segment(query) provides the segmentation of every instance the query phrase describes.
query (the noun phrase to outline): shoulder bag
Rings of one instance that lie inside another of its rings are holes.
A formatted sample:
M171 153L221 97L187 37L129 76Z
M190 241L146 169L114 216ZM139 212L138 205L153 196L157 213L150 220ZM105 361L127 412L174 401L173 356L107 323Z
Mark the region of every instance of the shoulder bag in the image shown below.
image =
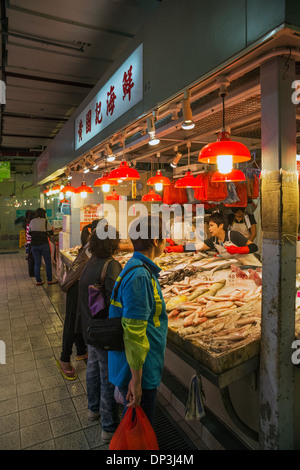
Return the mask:
M91 345L101 350L112 351L119 351L124 350L124 345L122 321L122 317L109 318L108 315L109 306L112 299L115 300L120 285L124 277L132 270L139 267L143 267L149 271L152 278L152 274L149 268L144 264L133 266L127 270L118 283L115 283L113 294L110 301L105 310L107 316L104 318L99 318L102 312L98 310L98 315L91 317L87 331L87 344Z

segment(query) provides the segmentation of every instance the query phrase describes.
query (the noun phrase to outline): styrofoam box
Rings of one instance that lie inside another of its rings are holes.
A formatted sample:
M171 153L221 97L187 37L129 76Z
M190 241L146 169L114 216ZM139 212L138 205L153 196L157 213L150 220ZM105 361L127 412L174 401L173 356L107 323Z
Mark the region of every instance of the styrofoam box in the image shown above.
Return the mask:
M63 218L63 232L70 232L70 222L71 216L69 215L64 215Z
M70 248L70 233L65 232L61 231L60 233L59 231L59 249L62 250Z

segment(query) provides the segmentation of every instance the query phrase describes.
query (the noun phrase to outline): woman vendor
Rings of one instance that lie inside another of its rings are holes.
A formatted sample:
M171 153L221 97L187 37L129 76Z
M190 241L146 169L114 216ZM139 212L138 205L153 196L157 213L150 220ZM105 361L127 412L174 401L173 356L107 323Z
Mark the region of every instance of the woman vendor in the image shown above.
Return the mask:
M261 264L254 254L258 249L257 245L245 237L239 232L232 230L227 230L227 220L225 216L219 213L213 213L209 219L209 232L212 236L206 239L205 239L203 243L195 244L191 250L191 245L189 242L189 249L185 249L183 245L166 246L165 251L168 252L200 251L217 250L220 256L224 258L228 258L233 255L239 258L243 264L257 266L261 266Z
M254 215L245 213L246 208L242 207L236 207L232 209L232 214L228 214L228 223L230 230L237 231L241 233L249 240L253 242L256 236L256 221Z

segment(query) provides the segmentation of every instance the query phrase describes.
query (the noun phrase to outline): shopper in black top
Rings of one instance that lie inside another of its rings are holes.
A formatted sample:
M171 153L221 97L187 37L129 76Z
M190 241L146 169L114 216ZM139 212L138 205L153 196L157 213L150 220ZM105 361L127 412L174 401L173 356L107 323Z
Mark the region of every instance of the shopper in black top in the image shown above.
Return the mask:
M87 342L87 328L90 322L91 316L91 311L89 307L89 285L91 285L99 283L102 270L107 260L110 260L107 269L104 283L107 306L109 304L111 295L117 278L121 272L122 268L119 262L112 257L118 252L120 242L118 232L113 227L106 225L102 225L105 232L112 233L116 232L114 236L103 239L98 237L97 232L98 227L92 233L89 242L89 249L92 255L85 266L80 278L79 285L78 308L78 314L81 321L83 336ZM108 375L108 352L101 350L88 344L88 357L86 379L88 402L88 420L98 419L101 414L101 426L102 428L101 437L103 441L109 442L119 423L118 408L114 398L114 386L109 382Z
M49 223L46 219L46 211L42 208L38 208L35 214L35 218L30 222L29 227L29 233L31 236L31 248L35 263L34 272L35 270L36 285L39 286L45 284L41 279L40 273L42 257L43 257L45 263L46 269L46 274L48 282L48 285L57 283L57 280L52 280L52 276L51 253L48 239L48 235L53 235L53 230Z

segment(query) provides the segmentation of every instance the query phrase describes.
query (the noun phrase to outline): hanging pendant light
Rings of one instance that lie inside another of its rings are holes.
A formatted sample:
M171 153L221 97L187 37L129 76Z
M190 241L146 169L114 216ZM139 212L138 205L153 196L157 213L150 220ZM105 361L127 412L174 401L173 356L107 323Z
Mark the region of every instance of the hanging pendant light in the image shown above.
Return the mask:
M69 183L60 191L63 193L67 195L68 197L71 196L72 193L75 193L76 188L74 187Z
M151 202L158 201L162 201L162 197L159 194L155 193L153 189L150 189L149 193L145 194L142 198L141 200L145 202Z
M237 182L246 181L246 177L244 173L240 170L234 169L230 172L225 174L223 174L217 171L212 175L211 182Z
M121 200L121 196L118 195L114 189L111 194L106 196L105 199L108 200Z
M52 191L54 194L58 194L59 193L61 189L60 190L61 186L59 185L54 185L52 189Z
M75 192L81 196L82 198L86 198L88 193L93 193L93 189L89 186L86 185L85 181L83 181L81 185L81 186L77 187Z
M217 141L213 143L208 144L204 147L202 149L199 154L198 161L202 163L215 164L219 166L223 163L227 166L226 171L228 168L228 163L231 168L233 163L238 163L247 161L251 159L250 153L248 149L244 144L237 142L231 140L229 133L222 129L218 136ZM224 172L224 168L219 168L220 172Z
M155 188L157 191L161 191L163 188L163 186L167 186L171 184L170 180L166 177L161 174L161 170L157 170L156 175L154 176L149 178L147 182L147 185L151 186L155 186Z
M183 178L178 179L175 184L175 188L197 188L202 187L202 183L200 179L193 176L190 170L188 170ZM187 141L188 155L188 166L190 166L190 151L191 143Z
M119 184L118 183L117 179L113 179L109 178L109 176L108 172L105 172L102 177L99 178L95 180L94 185L96 187L102 187L102 191L104 192L108 192L110 190L110 186L114 186Z
M251 156L247 147L243 143L232 141L229 133L225 129L225 102L224 100L227 93L226 85L227 86L226 81L221 81L220 90L220 96L222 97L223 109L223 126L217 137L217 141L206 145L202 149L199 154L198 161L202 163L213 164L217 164L219 173L229 173L232 169L233 163L239 163L251 160Z
M119 168L113 170L109 173L108 178L110 179L119 180L119 179L128 181L132 181L140 179L140 176L137 170L128 166L127 162L124 159L120 164Z

